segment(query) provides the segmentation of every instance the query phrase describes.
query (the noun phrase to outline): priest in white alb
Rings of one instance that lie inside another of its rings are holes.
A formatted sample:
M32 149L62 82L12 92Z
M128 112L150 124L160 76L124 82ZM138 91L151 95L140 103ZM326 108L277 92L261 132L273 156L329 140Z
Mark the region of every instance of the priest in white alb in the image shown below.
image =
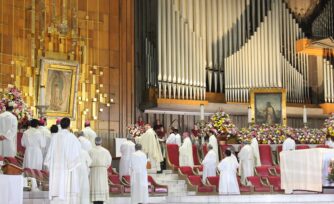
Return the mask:
M81 163L79 167L77 168L77 172L79 176L80 193L79 196L80 204L90 204L90 187L89 178L90 166L92 162L89 152L91 150L91 146L90 141L81 142L79 138L83 139L82 138L86 140L83 135L83 132L78 132L77 135L81 145L81 150L80 155Z
M80 143L73 133L69 132L70 126L70 119L65 117L66 118L61 119L60 125L62 129L57 133L52 136L50 146L44 162L45 166L49 169L49 195L50 203L53 204L57 203L58 204L79 203L79 195L80 189L79 178L77 170L81 163L80 155L81 153L81 147Z
M183 143L179 149L179 165L182 166L190 166L190 167L194 166L194 163L192 149L192 143L190 138L190 134L188 132L184 132L182 136L183 136Z
M239 187L237 179L237 170L239 166L238 162L232 157L231 156L231 151L227 149L224 154L225 154L225 158L218 164L218 170L220 171L219 188L219 194L240 194Z
M254 158L253 154L252 147L250 146L248 141L244 141L244 146L243 146L238 154L240 166L239 170L239 174L241 177L241 183L244 185L249 185L247 178L249 176L254 176Z
M10 101L6 107L6 111L0 114L0 154L4 157L8 156L13 158L16 154L17 148L17 140L18 122L17 118L12 112L14 108L14 103Z
M75 133L76 135L77 136L82 148L88 152L92 149L92 145L90 141L85 137L83 132L81 131Z
M97 136L96 132L91 128L91 126L90 121L86 121L84 125L85 127L82 131L84 132L84 136L91 142L93 148L95 145L95 139Z
M108 169L111 165L112 159L110 152L108 150L101 146L102 145L102 141L101 137L96 137L95 140L95 144L96 146L91 150L89 154L90 154L92 161L91 166L90 177L90 181L91 201L95 204L101 204L108 200L109 196L108 173Z
M42 134L43 137L45 141L45 146L42 150L43 154L43 158L44 160L47 153L50 143L51 139L51 134L50 130L46 127L47 123L47 119L45 118L40 118L39 122L39 126L38 129Z
M180 148L181 144L181 138L180 134L179 134L177 129L173 128L171 133L168 137L166 141L166 144L177 144Z
M256 136L256 134L253 134L253 138L252 138L251 142L250 146L251 145L254 157L255 166L261 166L261 163L259 150L259 146Z
M130 175L130 171L129 173L130 167L131 157L132 155L135 151L135 145L132 141L132 137L130 134L127 138L127 139L128 140L121 144L120 148L121 156L119 167L119 175L120 179L121 179L123 175Z
M163 158L160 146L158 137L154 130L153 130L149 124L146 124L145 127L145 132L142 136L138 137L136 141L142 145L142 149L148 156L149 161L150 159L151 165L151 169L154 171L160 171L161 169L160 162L164 161L163 160Z
M219 155L218 146L218 142L216 136L216 132L217 134L216 130L213 129L209 131L209 141L208 145L209 144L214 148L212 149L216 152L217 156L217 164L219 161Z
M290 134L287 134L286 137L287 137L284 141L282 147L282 151L296 150L295 149L296 145L294 140L292 138Z
M135 148L136 151L132 154L131 159L130 165L131 187L131 204L146 203L148 203L148 182L146 165L147 163L147 159L146 155L142 150L142 146L141 144L137 144L136 143Z
M213 149L213 148L209 143L208 148L208 152L204 158L202 162L203 168L203 172L202 177L203 183L206 183L206 178L210 176L216 176L217 162L217 156L214 150Z
M30 122L30 128L23 133L23 136L21 140L21 145L25 148L25 152L23 162L23 167L33 169L42 170L43 164L43 155L42 151L45 147L46 146L45 139L42 134L42 132L38 129L39 121L36 119L32 119Z

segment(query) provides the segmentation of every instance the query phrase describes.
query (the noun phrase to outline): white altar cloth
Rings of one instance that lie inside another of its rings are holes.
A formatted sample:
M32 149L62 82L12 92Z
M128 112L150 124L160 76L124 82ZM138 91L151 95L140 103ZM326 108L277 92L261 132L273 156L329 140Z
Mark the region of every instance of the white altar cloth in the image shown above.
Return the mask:
M285 190L285 193L291 193L295 190L300 190L311 191L322 192L323 174L323 164L324 156L330 154L334 153L334 149L318 148L312 148L310 149L297 150L289 151L284 151L280 153L281 182L281 188Z
M6 175L0 174L0 203L5 204L22 204L23 202L23 176L21 175Z

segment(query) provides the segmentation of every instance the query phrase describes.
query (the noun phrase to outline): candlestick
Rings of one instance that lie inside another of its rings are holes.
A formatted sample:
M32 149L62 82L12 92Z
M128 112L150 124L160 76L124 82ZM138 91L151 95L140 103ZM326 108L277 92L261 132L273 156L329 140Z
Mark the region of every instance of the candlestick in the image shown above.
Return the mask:
M248 123L251 124L252 122L252 111L250 105L248 108Z
M204 120L204 113L205 109L204 111L204 106L202 103L200 106L200 120Z
M303 115L303 123L306 124L307 124L307 110L305 105L304 104Z

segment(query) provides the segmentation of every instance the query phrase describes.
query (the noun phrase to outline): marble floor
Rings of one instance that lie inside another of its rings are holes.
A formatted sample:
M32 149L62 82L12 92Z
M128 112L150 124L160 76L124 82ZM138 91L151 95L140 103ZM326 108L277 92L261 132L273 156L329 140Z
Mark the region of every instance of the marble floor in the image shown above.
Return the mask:
M209 196L165 196L149 197L149 204L162 204L166 203L171 204L194 204L205 203L216 204L220 203L239 204L290 204L334 204L334 194L300 194L296 195L274 194L267 194L263 195L259 194L253 195L240 195L222 196L215 195ZM24 204L49 204L49 201L47 199L47 192L38 192L31 195L25 194ZM111 197L106 204L124 204L131 203L130 197Z

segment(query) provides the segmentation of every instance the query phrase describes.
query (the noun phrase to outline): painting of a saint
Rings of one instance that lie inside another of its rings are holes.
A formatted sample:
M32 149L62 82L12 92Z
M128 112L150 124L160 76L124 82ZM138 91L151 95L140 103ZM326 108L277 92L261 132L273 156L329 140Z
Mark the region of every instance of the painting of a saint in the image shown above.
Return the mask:
M281 124L282 120L282 94L280 93L258 93L256 94L255 95L255 123L258 124L266 124L270 125L275 124Z
M49 69L48 72L48 79L46 87L47 90L46 95L46 105L48 106L48 110L46 111L63 112L69 112L70 106L70 105L71 83L73 74L72 71L62 71L54 69Z

